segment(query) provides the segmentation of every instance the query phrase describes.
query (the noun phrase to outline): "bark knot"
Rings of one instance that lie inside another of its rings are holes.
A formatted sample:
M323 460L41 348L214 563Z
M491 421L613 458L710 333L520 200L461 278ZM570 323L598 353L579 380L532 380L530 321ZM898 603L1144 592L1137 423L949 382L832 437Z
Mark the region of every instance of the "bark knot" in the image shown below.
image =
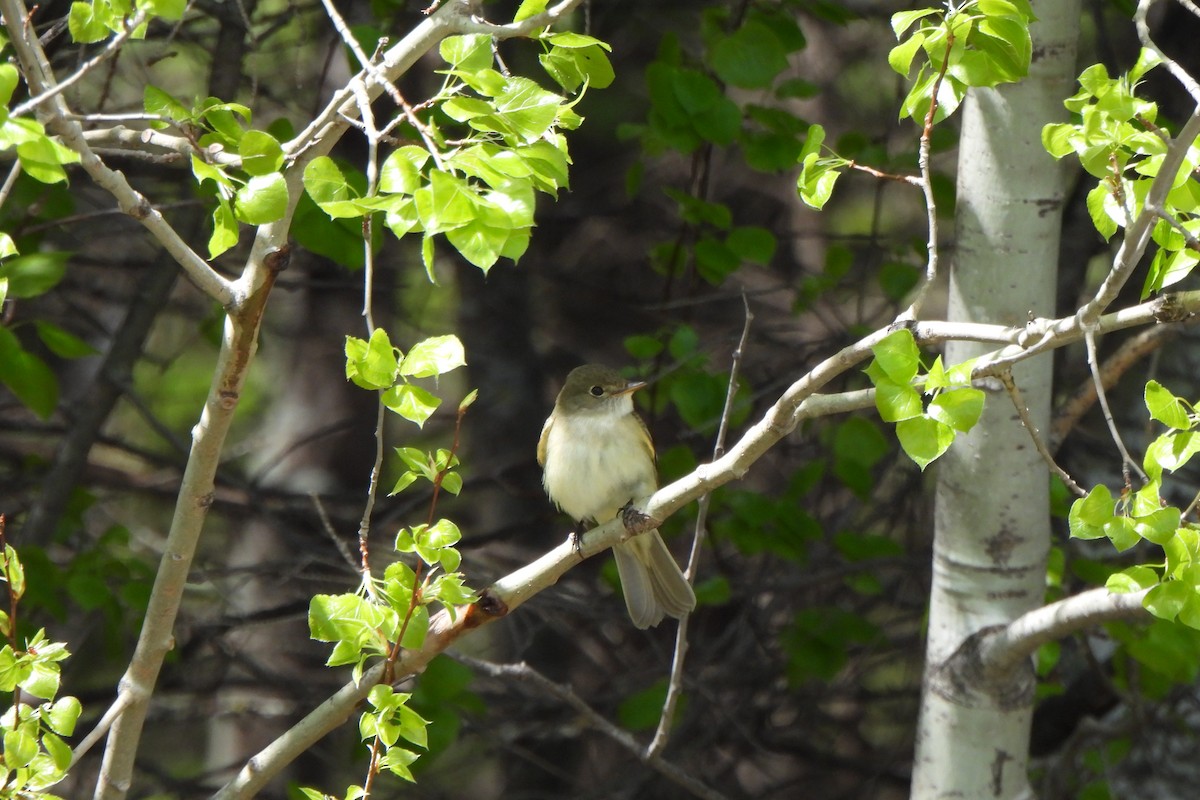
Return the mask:
M980 645L983 640L1003 626L984 627L967 638L949 658L932 668L926 678L929 688L953 703L975 708L988 707L1003 711L1009 711L1030 706L1033 701L1036 679L1032 663L1024 658L1012 669L1000 670L982 661Z

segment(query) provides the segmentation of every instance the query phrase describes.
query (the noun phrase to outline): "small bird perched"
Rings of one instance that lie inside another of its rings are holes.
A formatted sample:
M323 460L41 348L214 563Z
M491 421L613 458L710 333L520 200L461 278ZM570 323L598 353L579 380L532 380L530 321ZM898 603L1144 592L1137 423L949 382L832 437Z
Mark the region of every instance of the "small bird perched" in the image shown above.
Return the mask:
M614 369L598 365L584 365L570 372L542 432L538 447L538 462L544 468L543 483L549 497L560 509L578 521L610 522L629 502L651 495L657 487L655 452L649 432L633 408L632 393L646 384L628 381ZM680 618L696 606L695 594L656 529L617 544L613 549L629 614L635 626L644 629L657 624L666 616Z

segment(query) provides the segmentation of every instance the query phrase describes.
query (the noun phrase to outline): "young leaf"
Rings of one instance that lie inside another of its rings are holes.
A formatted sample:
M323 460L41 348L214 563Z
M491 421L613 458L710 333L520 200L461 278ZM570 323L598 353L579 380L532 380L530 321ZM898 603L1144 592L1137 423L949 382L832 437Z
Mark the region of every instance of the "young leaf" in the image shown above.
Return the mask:
M1189 413L1190 406L1180 398L1176 396L1156 381L1152 380L1146 384L1144 392L1144 401L1151 418L1177 430L1188 430L1192 425Z
M440 398L420 387L405 382L391 387L383 392L382 401L387 408L421 427L436 410L441 402Z
M984 391L972 388L961 388L941 392L930 402L928 411L929 416L961 432L967 432L978 422L984 406Z
M465 352L461 342L455 334L431 337L414 344L399 366L401 375L422 378L444 374L465 365Z
M348 336L346 341L345 350L347 358L346 377L362 388L377 390L390 388L395 381L398 365L395 349L391 344L386 332L381 328L377 328L372 333L370 340L366 341Z
M282 174L277 171L266 174L253 176L236 194L234 205L235 214L237 218L251 225L260 225L276 221L282 218L286 212L289 197L286 182Z
M932 462L945 452L953 442L955 436L954 429L926 415L900 421L896 427L897 436L903 449L922 471Z

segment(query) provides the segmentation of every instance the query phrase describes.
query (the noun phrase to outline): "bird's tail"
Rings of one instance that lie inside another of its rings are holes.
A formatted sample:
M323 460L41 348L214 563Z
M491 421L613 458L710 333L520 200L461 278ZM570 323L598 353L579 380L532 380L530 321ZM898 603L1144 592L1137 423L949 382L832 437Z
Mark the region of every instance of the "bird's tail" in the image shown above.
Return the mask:
M615 546L613 550L629 614L635 626L642 629L656 625L666 616L680 618L695 608L696 602L694 591L677 564L657 530L651 530Z

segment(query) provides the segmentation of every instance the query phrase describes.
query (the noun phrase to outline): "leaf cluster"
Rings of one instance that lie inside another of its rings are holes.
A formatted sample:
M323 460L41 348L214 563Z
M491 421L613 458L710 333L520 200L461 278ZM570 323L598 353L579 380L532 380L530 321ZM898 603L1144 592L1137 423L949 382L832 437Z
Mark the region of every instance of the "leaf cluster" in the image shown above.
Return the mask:
M554 195L568 184L569 151L562 131L576 128L583 120L573 109L579 98L572 100L544 89L527 77L504 74L493 67L492 39L484 35L452 36L441 43L439 52L450 68L440 71L445 80L437 94L409 116L403 115L394 122L422 143L395 147L382 164L377 194L368 197L336 162L322 155L305 166L304 185L309 196L331 219L352 218L383 212L385 225L398 238L410 233L422 233L422 259L433 281L434 236L441 235L468 261L486 272L501 256L517 261L528 247L537 192ZM539 60L550 76L568 93L608 85L613 79L605 42L577 33L546 33L537 40L544 49Z
M959 433L968 432L978 421L983 410L984 392L971 386L972 359L946 369L938 355L921 381L917 379L922 365L919 351L911 332L905 328L891 333L872 348L874 358L865 371L875 387L875 404L883 421L894 423L901 447L922 470L946 451ZM923 393L931 398L926 404L923 399Z
M1158 124L1158 105L1137 96L1137 90L1145 75L1162 62L1153 51L1143 50L1133 68L1123 75L1111 78L1102 64L1089 66L1079 76L1080 91L1063 103L1077 118L1072 122L1049 124L1042 130L1042 145L1057 159L1074 153L1085 170L1098 180L1087 196L1087 206L1094 226L1106 240L1142 213L1151 185L1158 176L1172 140L1167 129ZM1184 280L1200 261L1200 185L1190 178L1200 161L1200 146L1191 141L1177 174L1170 177L1171 183L1151 235L1158 247L1142 287L1142 298Z
M72 751L64 739L72 735L82 709L80 702L71 696L58 697L61 680L61 662L71 656L63 643L50 641L44 630L37 630L19 650L14 645L16 638L15 621L7 612L0 612L0 633L10 641L0 649L0 692L12 693L13 703L0 718L4 754L0 755L0 798L15 800L34 796L56 800L56 796L45 791L65 777L72 760ZM0 570L11 607L15 608L26 589L25 574L15 549L5 543L0 561Z

